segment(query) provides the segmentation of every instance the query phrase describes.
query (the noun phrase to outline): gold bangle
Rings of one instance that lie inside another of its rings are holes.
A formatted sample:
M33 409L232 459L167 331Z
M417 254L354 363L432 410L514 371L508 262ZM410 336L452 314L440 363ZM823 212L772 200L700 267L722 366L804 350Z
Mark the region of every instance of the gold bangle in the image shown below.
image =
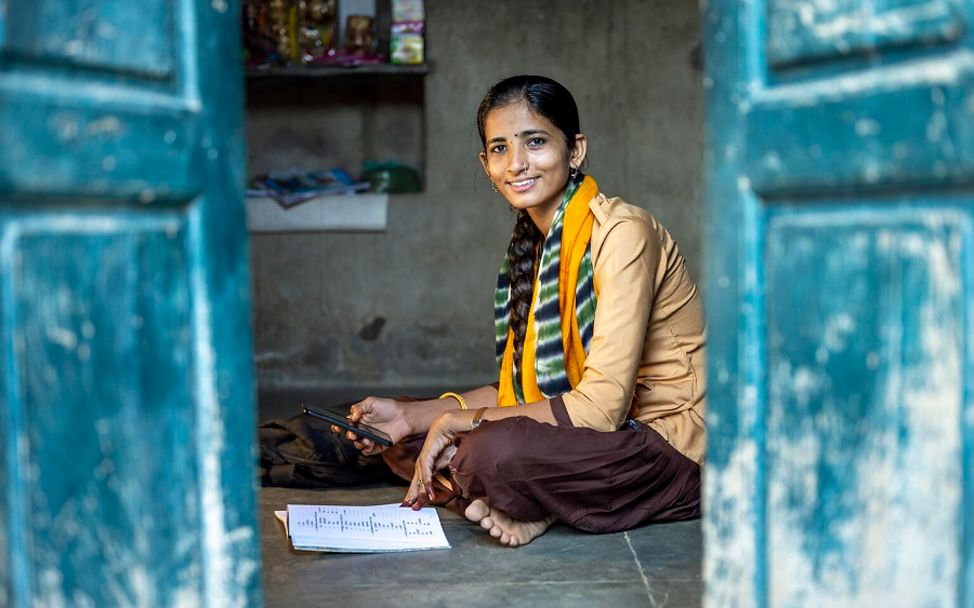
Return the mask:
M449 397L456 399L460 406L460 410L467 410L468 408L466 403L464 399L460 394L453 392L447 392L440 395L439 399L443 399Z

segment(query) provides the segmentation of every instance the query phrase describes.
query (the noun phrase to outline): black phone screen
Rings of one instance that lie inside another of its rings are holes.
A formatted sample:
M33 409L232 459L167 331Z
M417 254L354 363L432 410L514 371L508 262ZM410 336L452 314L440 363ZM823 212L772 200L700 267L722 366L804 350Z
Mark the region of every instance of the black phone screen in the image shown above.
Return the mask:
M317 410L302 404L302 409L305 414L330 423L353 432L362 437L368 438L377 444L389 447L394 444L388 434L380 430L365 424L353 422L342 416L330 412Z

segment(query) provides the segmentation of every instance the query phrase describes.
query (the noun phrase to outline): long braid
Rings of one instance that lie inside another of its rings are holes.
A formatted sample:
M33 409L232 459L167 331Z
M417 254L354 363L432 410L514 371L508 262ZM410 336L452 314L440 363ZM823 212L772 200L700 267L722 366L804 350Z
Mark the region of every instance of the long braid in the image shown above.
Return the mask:
M521 382L521 370L525 339L530 311L536 261L537 244L544 238L526 211L521 210L516 221L508 251L510 270L510 326L513 332L514 342L514 364L517 371L517 381Z

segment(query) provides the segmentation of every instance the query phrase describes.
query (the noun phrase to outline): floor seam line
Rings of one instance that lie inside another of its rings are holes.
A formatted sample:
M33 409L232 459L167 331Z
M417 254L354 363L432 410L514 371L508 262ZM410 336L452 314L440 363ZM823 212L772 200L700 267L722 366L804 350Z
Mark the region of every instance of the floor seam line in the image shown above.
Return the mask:
M624 537L629 549L632 554L634 560L645 587L652 607L657 608L657 606L653 592L637 554L632 544L628 531L624 531Z

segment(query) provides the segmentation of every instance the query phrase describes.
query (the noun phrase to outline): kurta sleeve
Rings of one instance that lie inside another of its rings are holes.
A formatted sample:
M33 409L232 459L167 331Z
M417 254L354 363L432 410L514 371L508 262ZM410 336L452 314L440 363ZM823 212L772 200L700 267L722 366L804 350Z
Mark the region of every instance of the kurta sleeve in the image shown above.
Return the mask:
M605 235L602 247L595 258L594 279L598 296L592 337L581 380L573 390L562 396L573 425L605 431L617 430L624 420L631 406L637 375L646 341L647 328L654 298L655 288L662 252L656 232L648 221L638 217L631 217L614 224Z

